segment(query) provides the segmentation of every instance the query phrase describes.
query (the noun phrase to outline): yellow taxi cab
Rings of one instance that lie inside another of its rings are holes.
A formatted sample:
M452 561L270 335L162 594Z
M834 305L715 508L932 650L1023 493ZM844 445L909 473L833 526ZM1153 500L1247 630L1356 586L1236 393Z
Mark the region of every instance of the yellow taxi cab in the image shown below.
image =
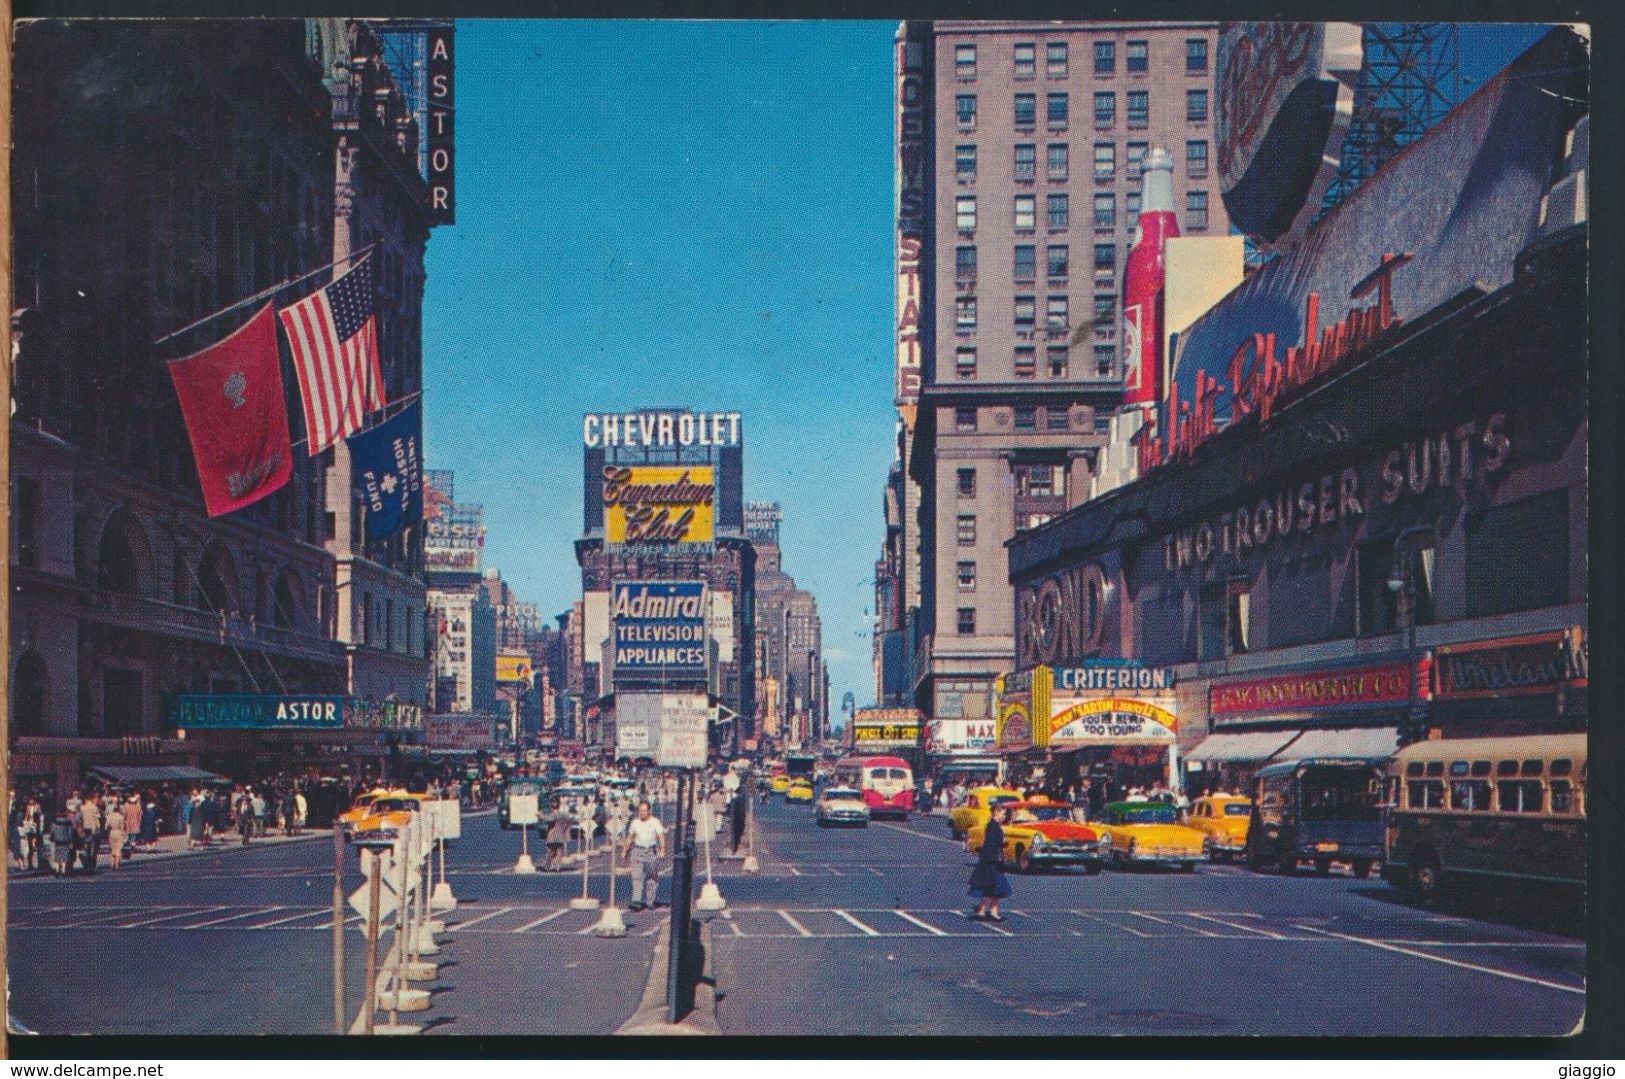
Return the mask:
M366 817L372 804L379 799L394 793L405 794L404 790L391 790L390 788L378 787L358 795L347 810L336 817L337 825L347 838L356 824Z
M414 794L403 791L391 791L371 802L365 815L352 826L351 837L357 839L393 839L421 810L428 798L427 794Z
M773 776L770 786L770 792L774 794L783 794L787 793L791 781L787 775L782 774Z
M815 798L812 784L805 780L798 779L790 782L785 793L786 802L798 802L811 804Z
M1004 862L1025 873L1053 866L1081 865L1089 875L1098 874L1103 867L1106 844L1095 829L1085 824L1082 810L1068 803L1035 796L1027 800L1009 803L1013 818L1004 827ZM985 820L968 831L967 846L974 853L980 849L986 830Z
M1187 818L1189 826L1203 832L1206 837L1205 845L1210 857L1228 861L1245 850L1252 804L1250 799L1239 795L1215 794L1197 799L1192 805Z
M1194 872L1196 865L1206 859L1206 833L1179 823L1178 809L1169 803L1146 801L1126 801L1107 804L1096 826L1107 846L1108 857L1114 869L1124 869L1137 865L1159 865L1177 867L1185 872Z
M973 827L984 826L989 818L992 807L1003 803L1020 801L1023 794L1019 791L994 785L988 785L973 789L967 795L965 802L951 811L949 816L950 832L955 839L966 837Z

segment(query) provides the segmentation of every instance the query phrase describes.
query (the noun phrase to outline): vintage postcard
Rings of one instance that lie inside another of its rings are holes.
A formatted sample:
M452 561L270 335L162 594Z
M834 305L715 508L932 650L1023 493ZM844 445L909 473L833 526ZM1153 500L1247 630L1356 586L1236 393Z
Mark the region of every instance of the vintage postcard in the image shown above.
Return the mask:
M1359 1036L1570 1036L1587 1025L1588 611L1588 268L1590 28L1546 23L270 19L23 19L13 47L5 951L12 1052L37 1035L885 1035L1070 1037Z

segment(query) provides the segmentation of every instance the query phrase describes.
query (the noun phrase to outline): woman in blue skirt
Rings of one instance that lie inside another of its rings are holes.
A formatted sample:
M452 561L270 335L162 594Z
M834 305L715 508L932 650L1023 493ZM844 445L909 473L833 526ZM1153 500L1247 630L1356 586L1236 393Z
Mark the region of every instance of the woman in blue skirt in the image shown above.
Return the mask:
M994 808L987 825L979 852L978 862L969 881L970 895L980 897L977 908L969 915L973 918L1003 921L998 909L1000 901L1012 894L1012 889L1002 869L1004 845L1004 824L1010 820L1010 811L1003 806Z

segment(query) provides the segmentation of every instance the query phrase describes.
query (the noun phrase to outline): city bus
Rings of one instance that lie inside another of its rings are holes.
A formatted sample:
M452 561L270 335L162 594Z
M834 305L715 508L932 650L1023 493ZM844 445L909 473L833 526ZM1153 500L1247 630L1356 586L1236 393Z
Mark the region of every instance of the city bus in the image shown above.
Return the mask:
M1585 733L1563 734L1452 739L1419 742L1399 750L1388 767L1384 873L1386 880L1422 901L1436 900L1448 885L1470 878L1484 884L1522 882L1555 885L1573 893L1584 889L1587 835L1585 805L1587 742Z
M784 773L792 778L805 778L810 782L814 777L817 758L814 754L801 754L793 753L786 755Z
M837 785L855 787L860 791L873 816L893 815L902 818L914 809L915 794L912 771L907 761L893 756L842 757L835 766L835 781Z

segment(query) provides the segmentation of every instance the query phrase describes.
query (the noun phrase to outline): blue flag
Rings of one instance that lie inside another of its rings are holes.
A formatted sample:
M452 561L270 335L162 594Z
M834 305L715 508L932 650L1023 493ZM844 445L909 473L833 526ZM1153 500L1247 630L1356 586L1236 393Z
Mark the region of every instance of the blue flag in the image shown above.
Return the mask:
M352 457L355 485L366 508L366 538L369 542L389 538L405 527L421 521L423 510L421 440L421 401L415 401L391 419L346 439Z

